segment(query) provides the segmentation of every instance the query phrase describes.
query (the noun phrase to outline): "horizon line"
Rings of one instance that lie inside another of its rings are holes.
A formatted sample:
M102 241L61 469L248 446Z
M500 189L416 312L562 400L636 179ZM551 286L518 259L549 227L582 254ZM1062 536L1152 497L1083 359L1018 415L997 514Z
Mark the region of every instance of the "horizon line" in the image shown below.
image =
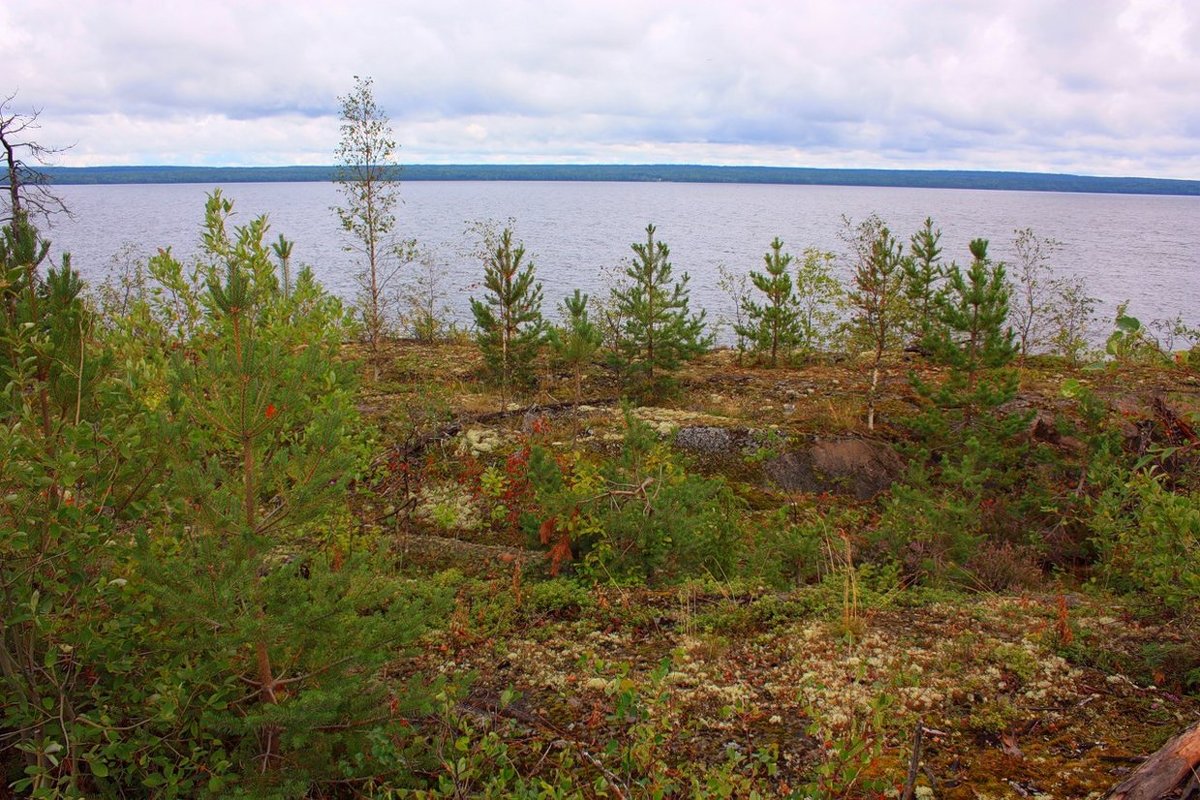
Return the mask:
M419 181L521 180L536 181L726 183L1043 191L1200 196L1200 179L1129 176L1100 176L1080 173L938 168L818 167L661 163L549 164L527 163L388 164L388 179ZM55 166L31 170L59 184L184 183L222 179L234 182L323 182L335 180L341 164L225 166L149 164L127 165Z

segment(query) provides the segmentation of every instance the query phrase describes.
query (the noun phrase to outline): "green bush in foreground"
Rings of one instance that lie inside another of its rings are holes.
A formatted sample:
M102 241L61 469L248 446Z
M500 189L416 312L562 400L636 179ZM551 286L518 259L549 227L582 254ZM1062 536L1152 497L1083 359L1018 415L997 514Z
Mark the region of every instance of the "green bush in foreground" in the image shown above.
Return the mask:
M428 616L428 603L402 582L376 574L362 557L346 559L327 532L345 502L347 483L359 460L351 369L338 361L340 304L303 277L287 299L279 291L263 239L266 221L260 218L226 236L224 224L232 206L214 194L207 207L205 289L194 337L182 342L171 365L170 407L188 431L170 460L175 486L173 508L161 527L139 538L140 577L170 635L157 646L180 665L194 658L177 714L194 719L204 739L211 737L229 762L227 775L213 774L207 789L226 793L239 786L255 793L295 796L314 784L356 777L362 767L354 761L374 735L402 728L396 709L408 699L391 695L375 676L378 668L418 634Z
M403 779L404 713L423 693L382 683L377 669L411 642L439 605L440 593L374 571L368 550L349 557L335 532L346 514L347 481L362 462L351 370L339 362L342 309L303 272L287 298L278 288L261 218L230 233L225 225L233 207L218 194L209 199L204 236L205 258L193 278L164 250L148 268L154 279L124 318L110 321L100 341L69 269L41 278L31 257L45 252L30 231L10 231L3 254L6 266L20 267L0 340L9 386L0 438L0 589L0 681L5 696L0 731L21 755L21 776L5 775L17 791L35 796L296 797L325 784L363 781L383 770Z
M1114 585L1124 590L1155 598L1173 611L1200 614L1200 571L1196 567L1200 546L1200 492L1173 492L1165 486L1163 476L1151 473L1135 473L1109 487L1096 501L1090 524L1103 559L1104 575Z

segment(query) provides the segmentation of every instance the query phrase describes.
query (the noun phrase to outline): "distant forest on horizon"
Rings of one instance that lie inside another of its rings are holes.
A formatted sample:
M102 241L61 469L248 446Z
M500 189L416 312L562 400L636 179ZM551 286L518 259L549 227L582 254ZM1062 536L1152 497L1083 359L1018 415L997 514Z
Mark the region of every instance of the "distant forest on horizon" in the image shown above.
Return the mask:
M837 169L784 167L687 165L412 165L397 167L396 178L407 181L560 181L727 183L929 188L1200 196L1200 180L1127 177L1107 177L1048 173L954 170ZM336 166L239 167L141 166L103 166L99 167L44 167L37 170L55 185L122 184L289 182L324 182L336 179Z

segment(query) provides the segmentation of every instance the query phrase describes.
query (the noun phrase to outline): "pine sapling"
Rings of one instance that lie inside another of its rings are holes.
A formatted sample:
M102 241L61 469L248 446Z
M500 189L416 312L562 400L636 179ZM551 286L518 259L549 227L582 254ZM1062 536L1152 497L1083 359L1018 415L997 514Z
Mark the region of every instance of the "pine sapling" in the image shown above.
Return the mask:
M627 282L612 290L613 305L624 324L614 361L633 394L646 398L653 398L666 392L671 386L669 376L680 364L705 352L711 344L711 337L704 334L704 311L692 316L689 306L688 276L685 272L679 281L674 281L668 246L654 237L655 227L648 224L646 242L631 245L636 257L625 271Z
M940 245L941 230L935 228L932 219L927 217L922 228L910 238L910 255L903 263L903 288L910 316L910 333L913 344L919 344L934 323L937 295L945 275L945 269L941 259L942 249Z
M576 289L573 294L562 301L561 308L563 324L550 330L549 340L556 357L572 369L574 402L577 408L582 400L582 378L583 370L596 354L602 342L602 331L590 320L588 306L589 296Z
M291 282L290 261L295 242L287 240L281 233L277 240L271 246L280 264L283 296L286 300L291 295Z
M789 268L793 261L793 255L783 252L783 241L777 237L770 244L771 250L764 255L765 272L750 271L750 278L754 286L766 296L762 304L747 298L742 301L747 323L734 326L738 335L749 341L755 352L769 354L769 362L772 367L778 364L779 351L789 352L802 341L799 309Z
M484 284L487 293L482 301L472 297L470 301L477 328L477 342L482 350L489 378L501 387L501 411L506 410L512 385L526 385L532 380L532 364L545 337L545 325L541 311L542 293L541 284L535 282L535 269L532 262L524 263L525 249L519 244L514 244L512 228L505 228L497 244L487 255Z
M934 403L925 425L936 446L953 446L983 419L984 412L994 409L1013 397L1017 387L1015 372L1007 368L1017 351L1012 329L1007 325L1010 291L1002 264L994 264L987 255L988 240L976 239L969 244L973 260L965 275L956 263L949 267L945 286L937 300L937 325L926 338L925 345L935 360L950 367L949 376L940 386L930 386L914 378L917 391Z

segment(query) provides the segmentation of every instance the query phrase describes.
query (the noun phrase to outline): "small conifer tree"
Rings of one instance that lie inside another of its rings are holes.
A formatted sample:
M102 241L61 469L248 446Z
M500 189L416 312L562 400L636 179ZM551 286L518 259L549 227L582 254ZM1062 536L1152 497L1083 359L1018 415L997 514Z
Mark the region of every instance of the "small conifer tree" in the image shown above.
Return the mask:
M662 395L671 388L670 374L684 362L704 353L711 344L711 337L704 334L704 312L692 316L689 307L688 276L685 272L679 281L674 282L668 246L654 237L656 228L651 224L646 227L647 241L631 245L636 257L624 272L628 281L612 290L613 303L623 322L622 334L613 359L632 395L646 399Z
M513 385L528 385L532 378L532 363L545 337L545 325L541 311L542 293L541 284L535 282L535 269L532 262L524 263L525 249L519 244L514 244L512 229L505 227L495 248L489 251L485 267L484 287L488 291L483 301L472 297L470 303L478 331L476 339L482 351L489 378L501 387L501 410L506 410Z
M590 320L588 308L589 296L576 289L572 295L564 299L561 305L563 324L550 331L550 343L557 358L572 369L574 400L576 406L580 405L582 394L582 374L584 368L596 354L602 342L602 331Z
M941 230L934 227L932 219L927 217L922 227L910 239L910 255L903 263L903 292L908 305L909 323L908 327L911 343L919 344L935 321L937 295L945 275L945 269L941 259L942 249L940 245Z
M974 239L969 246L973 260L965 275L956 264L948 269L946 287L937 300L939 328L926 340L935 359L951 368L950 378L935 395L942 406L961 408L967 418L981 409L993 407L1009 399L1015 388L1013 375L1007 372L998 383L993 372L1008 365L1017 351L1014 333L1007 323L1009 312L1010 288L1005 279L1005 265L993 263L987 254L988 240Z
M993 509L981 532L1005 518L1002 509L1026 494L1013 488L1027 471L1023 467L1029 446L1014 438L1028 423L1028 414L1002 413L998 410L1017 393L1017 373L1009 367L1017 351L1012 330L1008 325L1010 288L1002 264L994 264L987 255L987 240L977 239L969 243L973 262L965 272L952 263L936 306L936 323L925 340L925 347L935 360L949 367L949 375L939 384L927 384L915 376L911 378L917 391L929 404L913 424L938 469L939 481L952 493L965 495L966 507L977 508L982 503Z
M747 322L735 326L736 333L747 341L756 352L767 355L771 366L777 366L780 350L786 355L803 340L799 307L789 269L794 256L783 252L783 241L777 237L770 244L771 250L764 255L765 272L750 271L750 278L754 286L767 297L761 305L748 298L741 301Z
M347 756L396 731L396 719L378 711L389 699L374 672L394 648L415 638L425 617L424 604L393 579L373 571L365 558L350 556L329 531L346 513L346 487L362 451L354 439L353 370L336 355L345 332L340 302L322 292L306 269L287 300L278 289L262 217L227 234L225 222L233 207L217 193L209 200L204 241L208 260L195 335L177 342L170 368L170 407L186 431L170 460L174 506L162 529L143 539L139 567L156 602L155 614L167 632L157 646L164 659L180 647L197 666L178 678L186 683L174 712L209 738L218 731L225 741L221 757L243 790L257 796L305 796L314 784L351 777L357 768Z

